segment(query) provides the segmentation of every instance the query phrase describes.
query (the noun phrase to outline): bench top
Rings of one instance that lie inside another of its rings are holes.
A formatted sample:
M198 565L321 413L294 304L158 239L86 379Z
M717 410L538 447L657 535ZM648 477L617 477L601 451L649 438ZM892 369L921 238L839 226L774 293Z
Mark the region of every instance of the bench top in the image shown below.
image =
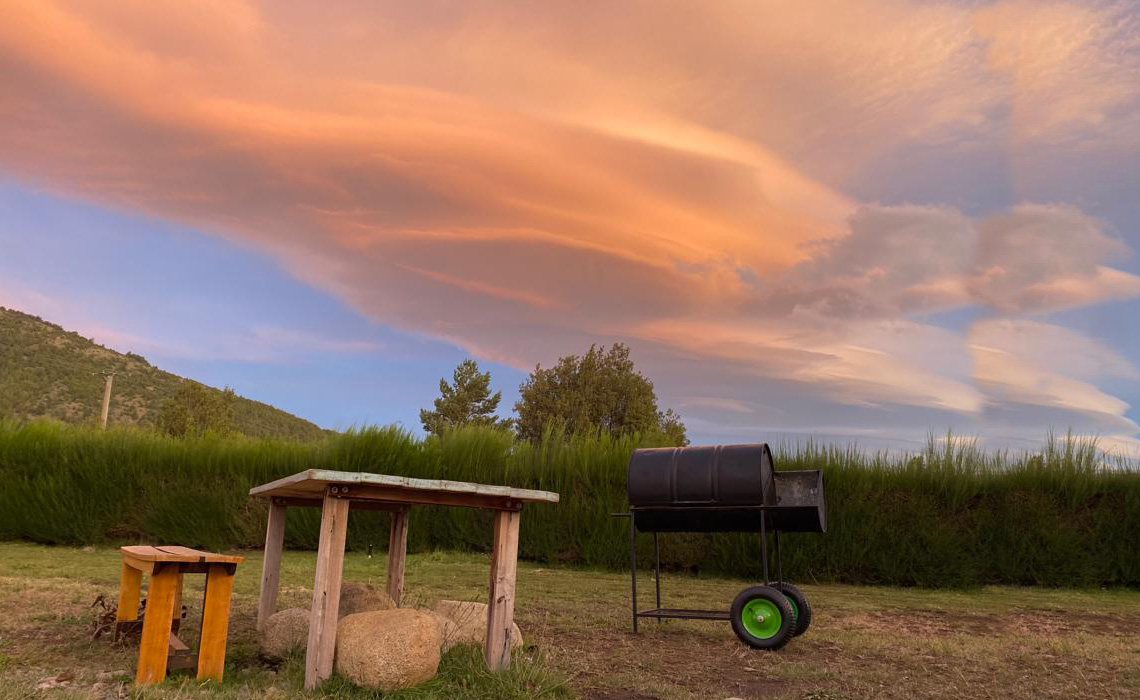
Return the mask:
M169 563L203 563L208 564L217 563L238 564L244 561L243 557L202 551L180 546L122 546L120 549L124 556L128 556L141 561Z
M522 502L557 503L560 497L557 493L504 486L442 480L423 479L363 472L351 472L311 469L250 489L250 496L266 498L318 498L324 494L327 487L350 487L343 492L354 495L359 494L360 500L381 500L397 503L440 503L448 505L479 507L495 500Z

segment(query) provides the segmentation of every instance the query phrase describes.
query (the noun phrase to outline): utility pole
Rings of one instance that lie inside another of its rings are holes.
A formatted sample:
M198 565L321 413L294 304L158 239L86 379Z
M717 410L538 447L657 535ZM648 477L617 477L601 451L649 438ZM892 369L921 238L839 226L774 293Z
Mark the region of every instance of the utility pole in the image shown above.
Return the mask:
M116 374L114 371L105 371L101 373L105 378L105 389L102 403L101 418L101 425L103 429L107 428L108 421L109 407L112 389L113 380Z

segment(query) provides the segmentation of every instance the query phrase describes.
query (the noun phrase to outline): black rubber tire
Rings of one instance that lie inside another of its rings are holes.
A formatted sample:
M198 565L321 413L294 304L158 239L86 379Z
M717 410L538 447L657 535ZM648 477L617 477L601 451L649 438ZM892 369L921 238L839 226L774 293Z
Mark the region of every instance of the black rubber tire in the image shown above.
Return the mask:
M756 586L741 591L734 600L730 609L730 621L734 632L740 640L752 648L768 650L776 650L782 648L791 638L796 623L794 610L788 598L778 590L767 586ZM764 599L771 602L779 609L781 616L781 624L776 634L768 638L756 637L745 628L742 621L742 613L745 606L754 599Z
M792 601L796 618L796 624L791 636L799 636L806 632L812 622L812 609L804 593L792 584L786 582L772 583L771 587L779 591Z

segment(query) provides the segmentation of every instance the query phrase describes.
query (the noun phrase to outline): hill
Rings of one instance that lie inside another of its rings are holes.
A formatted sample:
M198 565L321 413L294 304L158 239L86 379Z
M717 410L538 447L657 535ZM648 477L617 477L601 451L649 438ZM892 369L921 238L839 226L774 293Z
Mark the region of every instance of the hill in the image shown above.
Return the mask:
M117 372L109 414L110 425L151 425L161 406L184 379L155 367L143 357L133 353L121 354L35 316L0 307L0 417L13 417L21 420L48 417L75 424L93 424L98 421L103 393L104 380L100 373L108 370ZM255 437L275 436L309 440L323 436L326 432L315 424L263 403L240 397L234 403L234 427L238 432Z

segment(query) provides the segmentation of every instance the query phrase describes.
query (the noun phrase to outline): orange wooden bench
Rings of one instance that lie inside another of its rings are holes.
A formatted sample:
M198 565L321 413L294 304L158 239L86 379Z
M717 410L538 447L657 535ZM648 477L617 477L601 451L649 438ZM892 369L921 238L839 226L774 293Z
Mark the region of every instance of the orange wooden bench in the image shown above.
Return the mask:
M116 622L116 636L124 629L137 624L143 573L151 575L142 629L136 683L146 685L160 683L165 677L169 666L197 668L197 679L221 681L223 676L233 578L242 557L205 552L178 546L123 546L121 550L123 561ZM176 635L181 610L182 576L187 573L207 574L200 643L196 657Z

